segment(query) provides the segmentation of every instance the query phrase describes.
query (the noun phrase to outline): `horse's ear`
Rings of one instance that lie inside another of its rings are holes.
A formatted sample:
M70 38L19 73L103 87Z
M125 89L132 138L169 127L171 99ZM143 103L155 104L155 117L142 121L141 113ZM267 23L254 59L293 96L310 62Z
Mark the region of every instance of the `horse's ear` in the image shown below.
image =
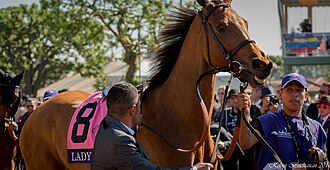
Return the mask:
M225 0L223 1L229 5L231 4L232 0Z
M206 3L206 0L197 0L198 4L202 6L203 7L205 7Z
M17 85L17 87L20 83L23 77L24 73L24 71L22 71L22 72L15 76L12 81L14 85Z

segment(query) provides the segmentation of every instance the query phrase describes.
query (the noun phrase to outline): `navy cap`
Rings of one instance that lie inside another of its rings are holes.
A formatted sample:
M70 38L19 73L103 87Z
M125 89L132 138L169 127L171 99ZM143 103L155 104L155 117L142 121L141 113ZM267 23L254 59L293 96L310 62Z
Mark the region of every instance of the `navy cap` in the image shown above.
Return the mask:
M285 88L285 86L289 83L293 81L297 81L298 82L306 89L307 89L307 83L305 77L297 73L291 73L286 75L282 78L281 89Z
M51 98L58 94L59 93L55 90L49 90L45 92L44 95L43 100L46 100Z

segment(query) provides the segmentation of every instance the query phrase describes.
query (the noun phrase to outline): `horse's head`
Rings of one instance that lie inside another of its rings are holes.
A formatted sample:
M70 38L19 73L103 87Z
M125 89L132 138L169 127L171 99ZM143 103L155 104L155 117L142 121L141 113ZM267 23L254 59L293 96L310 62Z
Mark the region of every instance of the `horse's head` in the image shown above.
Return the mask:
M8 73L6 73L0 69L0 131L4 130L4 126L5 118L8 118L13 117L16 112L19 105L20 100L19 92L19 88L18 88L23 76L23 72L15 76L12 76Z
M201 40L207 42L203 43L206 44L201 50L204 57L212 67L220 67L232 65L234 69L239 64L239 70L235 69L233 70L242 82L249 82L252 87L256 87L261 85L264 83L264 79L270 74L272 67L272 62L256 44L252 39L251 41L248 31L248 26L247 21L239 15L238 15L236 11L230 7L231 0L218 1L197 0L200 5L203 6L203 10L199 14L202 19L203 28L205 32Z

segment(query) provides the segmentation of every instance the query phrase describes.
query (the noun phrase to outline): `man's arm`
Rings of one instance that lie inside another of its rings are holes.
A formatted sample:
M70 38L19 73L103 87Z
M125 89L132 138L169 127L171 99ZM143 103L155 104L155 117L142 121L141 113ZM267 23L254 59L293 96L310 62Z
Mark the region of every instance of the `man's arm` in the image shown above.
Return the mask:
M250 148L259 141L257 139L254 135L248 128L246 124L245 124L243 120L241 120L241 125L239 135L239 142L242 149L245 150ZM241 116L245 116L248 121L251 122L250 111L251 104L251 100L250 99L246 93L240 93L238 96L237 101L239 110L243 111L243 107L245 109L244 113L245 114Z

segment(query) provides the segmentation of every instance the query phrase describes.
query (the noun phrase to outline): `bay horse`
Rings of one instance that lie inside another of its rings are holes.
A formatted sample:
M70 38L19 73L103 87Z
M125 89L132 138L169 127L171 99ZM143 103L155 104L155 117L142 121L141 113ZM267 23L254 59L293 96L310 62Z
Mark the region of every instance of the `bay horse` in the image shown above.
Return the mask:
M20 102L20 97L19 86L21 81L23 77L23 72L15 76L10 75L12 74L7 73L0 69L0 170L14 170L14 158L16 154L16 149L17 143L13 136L13 134L7 130L6 131L5 123L13 119L16 112L19 106Z
M146 89L142 101L142 113L145 120L137 132L137 136L155 164L164 167L172 167L192 165L198 162L209 162L214 144L210 135L209 124L209 119L204 117L195 92L195 85L198 78L202 73L217 67L226 67L234 62L240 63L241 70L238 77L243 81L248 82L253 87L262 85L265 79L270 73L273 63L249 37L247 22L230 7L231 0L219 1L197 0L203 8L199 13L194 10L183 8L179 8L173 12L173 16L168 20L169 22L160 34L160 48L157 52L152 70L153 74L145 85ZM58 95L41 105L30 117L26 122L21 134L20 145L27 169L90 169L90 163L68 163L68 158L66 150L67 144L66 138L70 119L75 109L90 94L80 91L69 91ZM201 82L201 92L210 115L213 107L215 76L209 76ZM201 136L206 136L206 139L200 140ZM182 152L177 152L178 148L182 148Z

